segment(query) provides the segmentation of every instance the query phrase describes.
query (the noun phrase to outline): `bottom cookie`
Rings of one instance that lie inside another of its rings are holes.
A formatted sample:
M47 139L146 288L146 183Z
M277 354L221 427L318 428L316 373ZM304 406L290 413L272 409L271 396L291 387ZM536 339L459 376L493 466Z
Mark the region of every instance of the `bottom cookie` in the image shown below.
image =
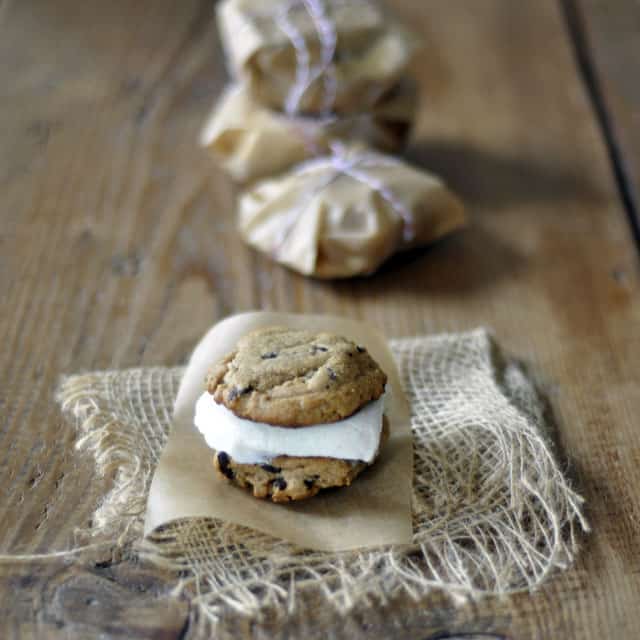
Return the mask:
M369 464L362 461L337 459L324 457L301 457L279 456L264 464L255 464L237 463L226 452L220 451L214 457L214 466L218 474L235 484L245 489L250 489L255 497L280 502L305 499L314 496L322 489L347 486L366 468L376 460ZM381 439L381 447L388 437L388 425L385 417Z

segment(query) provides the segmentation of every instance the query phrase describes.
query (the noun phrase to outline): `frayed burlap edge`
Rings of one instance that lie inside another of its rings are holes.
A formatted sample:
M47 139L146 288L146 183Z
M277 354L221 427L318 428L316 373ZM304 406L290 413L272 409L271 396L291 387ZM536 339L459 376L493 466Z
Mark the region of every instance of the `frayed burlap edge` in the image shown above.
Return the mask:
M542 402L519 365L504 358L497 345L483 329L468 333L397 340L390 342L412 409L415 457L413 508L414 543L333 554L304 550L256 531L211 519L193 519L172 523L141 540L142 517L150 480L169 430L171 409L183 370L158 368L96 373L67 378L57 395L65 413L73 416L79 433L77 448L93 456L99 473L115 474L113 488L96 509L92 529L82 533L92 539L110 536L122 544L133 541L139 554L150 562L177 572L181 577L176 591L187 590L207 621L215 624L224 610L231 609L244 616L277 618L295 612L300 595L312 593L337 614L344 614L358 605L381 604L401 594L416 601L433 589L443 590L455 600L487 594L505 594L538 587L554 570L567 568L577 552L579 532L589 530L582 511L582 498L571 489L552 454Z
M94 460L97 473L102 476L114 478L111 489L99 502L93 514L91 527L76 530L76 539L80 543L110 540L120 546L142 537L144 515L149 486L170 426L173 403L184 369L177 367L103 371L71 376L63 380L55 396L63 413L73 421L77 432L76 449Z

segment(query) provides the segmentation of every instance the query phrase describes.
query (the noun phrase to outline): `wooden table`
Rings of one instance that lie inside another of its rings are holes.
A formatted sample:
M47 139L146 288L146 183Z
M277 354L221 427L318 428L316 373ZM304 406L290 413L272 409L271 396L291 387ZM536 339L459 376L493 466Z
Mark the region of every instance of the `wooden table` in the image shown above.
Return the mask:
M513 1L509 0L397 0L397 8L424 37L426 45L415 68L423 85L423 103L410 157L443 175L466 200L473 223L467 231L430 249L394 260L374 277L335 283L313 282L291 273L245 247L233 229L232 185L195 144L199 127L226 80L208 0L0 2L0 280L2 356L1 378L0 479L5 492L0 508L0 633L1 637L86 638L201 638L187 601L170 597L173 579L126 556L111 559L109 551L27 560L13 555L63 551L73 545L73 530L91 517L79 507L88 487L106 487L109 480L94 478L89 462L74 455L74 432L61 418L51 397L60 375L81 370L183 362L199 335L217 319L237 311L255 308L336 313L370 320L392 337L490 325L506 348L521 355L554 384L552 402L559 424L559 444L570 474L586 497L592 530L575 565L534 594L487 600L453 609L433 595L417 605L398 599L381 608L355 611L338 629L321 626L321 611L276 627L268 622L239 623L230 613L221 633L230 637L286 635L320 637L484 637L577 639L634 638L640 634L640 384L640 315L637 198L640 181L640 5L630 0Z

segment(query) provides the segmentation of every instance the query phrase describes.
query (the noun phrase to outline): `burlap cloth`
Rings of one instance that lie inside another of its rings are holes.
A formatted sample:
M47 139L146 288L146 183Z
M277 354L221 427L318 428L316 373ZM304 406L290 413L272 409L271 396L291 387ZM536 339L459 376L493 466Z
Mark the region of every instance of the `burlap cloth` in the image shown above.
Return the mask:
M90 373L65 379L58 395L65 413L73 418L79 433L77 449L92 457L99 473L114 477L113 487L98 506L90 530L81 532L95 540L110 538L121 544L134 542L137 552L150 561L179 571L181 588L189 588L205 616L214 623L224 608L232 607L239 615L278 617L293 612L300 590L313 590L338 614L364 602L382 602L399 594L416 600L437 587L457 599L486 594L501 594L538 587L556 568L565 569L576 554L580 532L589 529L582 513L583 499L571 489L552 452L544 402L518 363L505 357L486 330L464 333L394 340L390 342L412 410L415 465L413 496L413 544L336 553L300 550L283 541L252 530L214 520L193 519L172 524L142 540L142 520L149 483L171 423L172 407L183 368L152 368Z

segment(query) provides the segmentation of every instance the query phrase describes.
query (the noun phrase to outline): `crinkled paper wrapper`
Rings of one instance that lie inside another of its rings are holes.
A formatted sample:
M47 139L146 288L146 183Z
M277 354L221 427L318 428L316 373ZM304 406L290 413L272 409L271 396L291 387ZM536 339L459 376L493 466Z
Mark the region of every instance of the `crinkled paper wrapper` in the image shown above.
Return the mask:
M386 91L396 84L405 71L417 47L417 40L392 20L371 0L324 0L323 4L333 25L337 38L332 64L332 89L327 90L327 74L322 74L307 88L296 107L298 113L322 113L328 111L339 113L361 112L377 102ZM277 12L285 3L280 0L224 0L218 4L218 24L229 69L234 78L247 84L258 101L277 110L287 110L287 99L295 85L300 63L293 42L278 23ZM320 62L321 50L316 29L303 2L297 2L289 14L290 20L303 37L312 67ZM333 96L327 105L328 90Z
M295 545L253 529L234 525L219 519L186 518L155 530L136 546L146 559L179 572L195 606L213 623L237 616L267 616L271 622L300 613L306 598L323 611L328 624L340 624L340 615L355 608L361 612L397 596L418 601L434 589L453 597L507 593L537 587L571 563L578 549L582 531L588 530L581 497L572 489L554 455L546 405L519 364L504 356L498 345L484 329L470 332L396 339L389 342L410 405L414 455L412 501L413 536L409 545L391 545L343 552L301 551ZM98 475L114 479L111 491L98 497L89 489L79 512L88 513L91 505L98 505L91 519L93 539L131 541L140 537L149 485L170 430L173 406L185 369L162 367L86 373L66 378L58 394L64 412L75 421L78 437L77 449L93 459Z
M149 494L145 526L147 532L169 522L186 518L209 517L247 526L306 548L336 551L385 544L407 544L411 539L411 511L412 449L408 407L392 356L383 337L364 323L328 316L300 315L261 312L237 315L218 323L204 337L194 351L180 385L173 413L173 428L154 475ZM345 336L365 346L387 374L391 400L387 413L390 429L389 438L374 465L368 469L350 486L337 491L325 492L311 499L295 503L279 504L261 500L218 477L213 468L213 453L193 423L196 400L203 392L206 373L212 366L234 349L238 340L251 330L274 325L320 331L324 330Z
M238 205L238 228L246 242L286 266L302 274L319 278L343 278L374 273L393 253L432 243L464 225L466 220L462 203L437 176L414 168L397 159L351 146L340 160L334 156L325 156L298 167L278 177L261 181L241 193ZM353 172L343 170L336 162L354 162Z
M409 81L404 81L381 97L367 112L344 116L333 116L324 118L290 117L262 105L253 98L245 85L235 84L227 88L214 108L200 135L200 142L237 182L246 182L285 171L294 165L316 155L328 152L332 140L361 141L386 152L399 151L405 142L413 122L417 99L415 85Z

